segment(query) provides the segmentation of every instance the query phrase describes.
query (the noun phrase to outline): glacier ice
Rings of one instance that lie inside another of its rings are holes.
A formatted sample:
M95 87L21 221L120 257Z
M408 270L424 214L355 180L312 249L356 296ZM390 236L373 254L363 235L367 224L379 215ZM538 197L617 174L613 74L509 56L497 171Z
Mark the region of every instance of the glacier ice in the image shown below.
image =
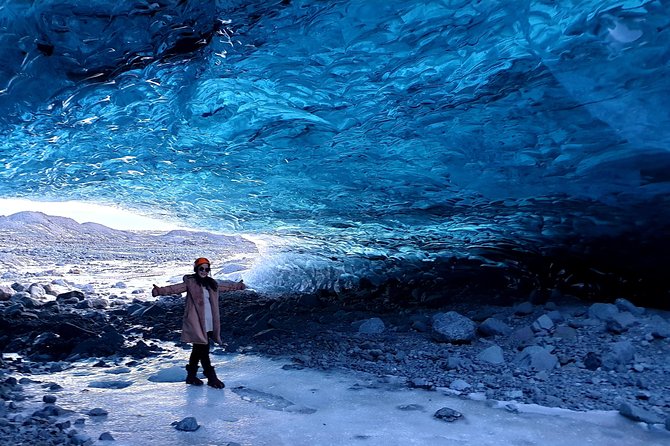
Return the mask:
M48 0L41 2L5 0L0 8L0 128L0 197L89 201L125 206L154 217L179 220L193 227L224 231L243 231L282 240L260 275L281 289L348 288L363 278L375 282L395 277L403 281L427 271L441 274L468 263L517 270L515 277L549 288L571 276L573 288L599 279L595 270L616 276L612 290L624 283L649 283L654 295L665 288L653 285L667 261L670 184L670 75L670 4L667 0L543 1L367 1L363 0L254 2L228 1L178 2ZM576 264L583 273L560 272Z

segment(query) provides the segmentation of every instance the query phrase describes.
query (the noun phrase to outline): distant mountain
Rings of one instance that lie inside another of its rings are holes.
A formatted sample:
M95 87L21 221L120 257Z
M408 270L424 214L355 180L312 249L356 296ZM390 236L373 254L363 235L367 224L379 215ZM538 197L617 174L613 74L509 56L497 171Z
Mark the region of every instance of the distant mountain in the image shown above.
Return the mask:
M6 216L0 216L0 234L19 236L23 239L34 239L35 241L47 239L55 239L59 241L71 241L82 240L126 242L145 242L156 243L165 245L174 244L199 246L204 243L212 245L235 248L236 251L245 252L257 252L256 244L238 235L225 235L199 231L174 230L164 234L150 234L146 231L138 232L113 229L98 223L79 223L71 218L47 215L41 212L25 211Z
M23 211L7 216L0 216L0 231L22 232L26 235L31 234L37 236L50 237L62 239L66 238L95 237L115 237L128 238L133 236L133 234L125 231L116 230L99 224L91 223L87 223L81 224L71 218L58 216L51 216L41 212L29 211Z

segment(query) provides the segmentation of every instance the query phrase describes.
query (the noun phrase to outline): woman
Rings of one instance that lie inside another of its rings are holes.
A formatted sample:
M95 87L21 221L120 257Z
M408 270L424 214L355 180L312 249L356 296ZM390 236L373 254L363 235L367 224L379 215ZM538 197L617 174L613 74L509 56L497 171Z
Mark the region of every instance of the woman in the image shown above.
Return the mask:
M198 362L202 364L204 374L208 379L207 385L219 389L224 388L225 384L217 378L209 357L209 344L211 340L221 345L218 291L244 290L245 284L241 282L226 281L220 284L210 276L210 263L208 259L200 257L194 261L194 274L183 276L183 283L162 287L153 284L152 296L180 294L186 291L185 309L183 319L181 340L193 344L189 362L186 368L187 372L186 383L199 386L204 383L197 378Z

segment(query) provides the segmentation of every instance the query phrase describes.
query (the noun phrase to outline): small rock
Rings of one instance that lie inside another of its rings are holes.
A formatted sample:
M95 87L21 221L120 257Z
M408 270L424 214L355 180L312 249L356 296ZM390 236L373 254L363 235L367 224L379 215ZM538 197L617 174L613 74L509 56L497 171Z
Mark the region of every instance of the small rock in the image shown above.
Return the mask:
M89 416L104 416L108 415L108 412L105 410L101 408L93 408L95 409L91 409L88 413Z
M526 326L518 329L513 332L510 336L510 341L513 346L518 348L528 346L534 344L536 341L535 334L530 327Z
M98 440L103 441L115 441L114 437L109 432L105 432L100 435Z
M475 339L475 332L476 328L474 322L468 318L454 311L450 311L446 313L438 313L433 316L432 323L432 335L433 339L439 342L462 343L468 343Z
M636 316L640 316L645 313L645 309L640 307L636 306L629 301L623 298L619 298L615 300L615 304L619 310L623 311L627 311L631 313Z
M191 432L196 431L201 426L197 422L196 417L187 417L182 420L178 422L173 422L172 424L177 430Z
M447 407L443 407L437 411L434 415L435 418L440 419L447 422L453 422L463 417L461 413L455 410L451 409Z
M571 340L576 339L577 332L574 328L564 325L560 325L556 327L553 335L558 338L566 339L567 340Z
M608 353L604 356L602 365L605 370L616 370L625 367L633 360L635 352L633 344L629 341L621 341L613 344Z
M639 422L645 422L651 424L663 423L661 417L645 409L638 407L626 402L625 402L620 405L619 409L619 413L623 416L634 421Z
M598 369L598 368L602 366L602 361L596 353L592 352L588 352L583 361L585 368L589 370L594 371Z
M413 388L417 388L427 390L433 390L435 389L435 385L425 379L421 378L414 378L409 380L408 381L408 387Z
M496 345L494 345L487 348L478 354L478 359L485 362L496 365L504 364L505 361L502 348Z
M75 433L70 439L70 444L79 446L83 446L87 445L92 444L92 439L90 436L83 433Z
M449 386L450 389L455 390L461 392L473 386L470 385L470 384L465 381L461 379L455 379Z
M515 362L521 367L539 371L544 370L551 370L555 368L558 363L557 357L545 349L539 346L528 346L515 357Z
M533 304L530 302L523 302L514 307L514 314L519 315L527 315L532 314L533 310Z
M52 404L56 402L57 401L57 397L53 395L44 395L43 398L43 402L48 404Z
M500 335L506 335L511 332L511 328L507 324L503 322L498 319L492 317L483 321L478 327L478 331L481 335L486 337Z
M547 315L543 315L533 322L532 327L533 331L537 332L544 331L550 331L554 327L554 323L551 318L550 319Z
M363 334L379 334L383 333L385 329L385 324L380 318L376 317L364 321L358 328L358 333Z
M611 304L599 303L595 303L590 306L588 312L589 318L599 320L605 322L613 319L615 315L619 313L619 309L615 305Z

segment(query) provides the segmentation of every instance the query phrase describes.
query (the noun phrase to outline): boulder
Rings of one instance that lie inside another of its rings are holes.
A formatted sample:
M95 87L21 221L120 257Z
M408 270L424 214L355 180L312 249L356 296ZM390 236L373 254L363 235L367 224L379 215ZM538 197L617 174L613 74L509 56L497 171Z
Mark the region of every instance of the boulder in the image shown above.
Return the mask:
M431 334L434 340L439 342L460 343L468 343L475 339L476 333L476 327L474 322L468 318L454 311L450 311L446 313L438 313L433 316L432 321L432 330Z
M619 409L619 413L623 416L634 421L639 422L643 422L651 424L657 424L663 422L662 417L658 415L645 409L639 407L626 402L625 402L620 405Z
M554 323L551 318L546 315L542 315L537 319L533 322L532 327L533 331L538 332L545 331L549 331L554 328Z
M650 319L651 333L654 338L661 338L663 339L670 338L670 323L663 318L657 315L655 315Z
M535 335L533 331L530 327L523 327L516 330L511 334L510 338L511 344L515 347L519 348L524 347L535 344L536 340Z
M532 314L534 308L532 303L530 302L523 302L514 307L514 314L522 316Z
M13 289L9 287L4 285L0 285L0 301L5 301L10 300L11 296L15 293Z
M371 318L362 322L358 329L358 333L363 334L379 334L383 333L385 329L385 324L380 318L376 317L375 318Z
M496 345L492 345L484 350L478 354L477 358L481 361L496 365L504 364L505 361L502 348Z
M525 348L515 357L514 362L518 364L520 367L538 371L554 369L558 363L557 357L545 349L539 346L530 346Z
M620 312L616 305L612 304L600 303L596 303L589 306L588 312L589 318L598 320L604 322L611 320Z
M492 317L489 317L480 324L478 328L478 332L483 336L487 337L499 335L507 335L511 332L511 328L504 322Z
M645 313L645 309L640 307L636 306L629 301L623 298L619 298L615 300L615 304L620 311L626 311L630 313L635 316L640 316Z
M596 370L602 366L602 361L600 357L594 352L588 352L584 358L583 362L585 368L592 371Z
M612 344L610 351L603 356L602 367L606 370L622 370L634 359L635 349L633 345L630 341L625 340Z
M81 291L75 290L64 293L59 294L55 297L57 301L66 301L68 302L74 299L78 301L84 300L85 296Z
M472 387L471 384L470 384L465 381L461 379L455 379L449 386L450 389L455 390L461 392Z
M18 303L22 305L26 308L32 309L41 307L42 303L33 298L30 293L23 291L19 291L14 294L10 299L11 302Z
M47 294L45 290L41 285L37 284L33 284L29 287L28 291L33 299L42 300L46 298L46 294Z

